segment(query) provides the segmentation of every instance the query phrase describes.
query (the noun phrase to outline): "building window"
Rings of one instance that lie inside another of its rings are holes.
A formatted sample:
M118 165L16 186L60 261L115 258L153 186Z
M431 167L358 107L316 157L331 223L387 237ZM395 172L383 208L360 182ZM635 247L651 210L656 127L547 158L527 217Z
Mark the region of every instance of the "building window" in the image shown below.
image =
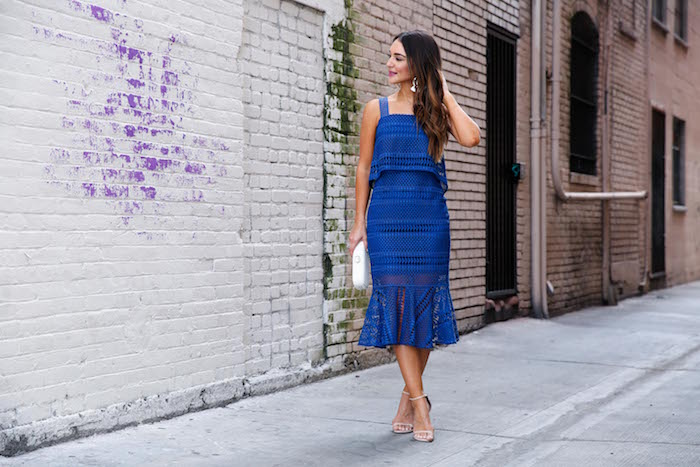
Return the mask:
M660 23L665 25L666 21L666 0L652 0L652 18Z
M596 136L597 118L597 89L598 67L598 32L591 18L584 12L578 12L572 17L571 28L571 49L570 58L571 62L570 79L570 171L592 175L596 174L596 156L597 140Z
M673 204L676 206L685 206L685 121L674 117L673 120Z
M675 13L675 36L683 41L687 41L687 26L688 4L687 0L676 0Z

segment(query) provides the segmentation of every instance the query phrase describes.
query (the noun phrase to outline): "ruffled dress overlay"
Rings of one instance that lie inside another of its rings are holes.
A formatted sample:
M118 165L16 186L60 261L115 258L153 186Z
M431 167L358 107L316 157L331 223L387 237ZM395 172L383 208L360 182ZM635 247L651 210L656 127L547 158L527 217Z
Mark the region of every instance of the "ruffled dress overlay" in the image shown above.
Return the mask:
M376 130L374 150L369 179L372 191L366 219L367 241L372 280L372 293L358 343L363 346L382 347L394 344L408 345L421 348L432 348L437 344L452 344L460 340L449 285L450 232L449 215L444 194L448 189L444 159L437 165L428 153L429 139L412 114L389 114L387 97L380 97L380 117Z

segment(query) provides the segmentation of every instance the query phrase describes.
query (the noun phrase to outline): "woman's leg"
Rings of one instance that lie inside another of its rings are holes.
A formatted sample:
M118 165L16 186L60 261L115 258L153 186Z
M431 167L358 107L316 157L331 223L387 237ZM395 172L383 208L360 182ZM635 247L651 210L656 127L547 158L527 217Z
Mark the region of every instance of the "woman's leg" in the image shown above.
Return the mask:
M408 391L411 397L417 397L423 394L422 373L425 367L431 349L420 349L415 347L404 345L394 345L400 369ZM433 429L429 418L427 401L424 397L412 402L411 406L413 414L413 418L414 430L420 430Z
M396 415L392 422L393 423L397 422L402 423L413 423L413 408L412 404L409 400L409 395L404 394L402 393ZM416 348L412 347L410 348L417 350L419 354L418 365L418 371L422 378L424 371L432 349ZM409 392L408 386L406 384L402 391ZM397 346L393 346L395 351Z
M419 351L420 358L420 362L419 371L422 378L423 374L429 357L432 349L415 348ZM405 385L403 390L408 392L409 390L407 385Z

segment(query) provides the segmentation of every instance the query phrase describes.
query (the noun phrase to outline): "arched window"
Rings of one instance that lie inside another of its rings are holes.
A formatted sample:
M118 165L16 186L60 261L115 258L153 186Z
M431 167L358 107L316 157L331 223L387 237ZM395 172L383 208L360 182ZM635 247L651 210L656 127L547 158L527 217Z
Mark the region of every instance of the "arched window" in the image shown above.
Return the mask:
M579 11L573 17L571 21L570 84L570 171L593 175L596 175L596 164L597 90L598 68L598 32L591 18L585 12Z

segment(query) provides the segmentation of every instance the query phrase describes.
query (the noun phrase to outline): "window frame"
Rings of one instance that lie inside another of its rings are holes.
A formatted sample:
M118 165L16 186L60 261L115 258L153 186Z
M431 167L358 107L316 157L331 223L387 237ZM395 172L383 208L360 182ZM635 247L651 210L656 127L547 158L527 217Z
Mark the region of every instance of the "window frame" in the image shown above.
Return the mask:
M651 8L651 12L652 20L656 22L660 25L665 29L667 29L666 22L667 24L667 10L668 6L666 0L652 0ZM660 9L661 17L657 17L656 12L657 14L657 5L660 5L661 11Z
M688 0L676 0L674 11L674 34L675 38L685 44L687 44L688 36ZM678 7L682 4L682 9ZM679 22L681 23L679 27Z
M686 121L673 115L672 124L672 166L673 188L673 207L686 207L685 178L685 171Z
M569 169L570 173L592 176L598 176L597 164L598 160L599 80L599 62L600 56L599 33L592 18L584 11L577 11L571 18L570 61L569 100ZM573 70L580 67L586 63L594 63L593 67L587 68L588 73L584 78ZM593 142L592 147L584 147L583 141ZM582 126L586 126L584 137L580 135ZM583 21L579 28L574 27L576 21ZM585 95L585 88L591 91L591 95ZM580 37L573 29L579 29ZM577 88L584 93L576 94Z

